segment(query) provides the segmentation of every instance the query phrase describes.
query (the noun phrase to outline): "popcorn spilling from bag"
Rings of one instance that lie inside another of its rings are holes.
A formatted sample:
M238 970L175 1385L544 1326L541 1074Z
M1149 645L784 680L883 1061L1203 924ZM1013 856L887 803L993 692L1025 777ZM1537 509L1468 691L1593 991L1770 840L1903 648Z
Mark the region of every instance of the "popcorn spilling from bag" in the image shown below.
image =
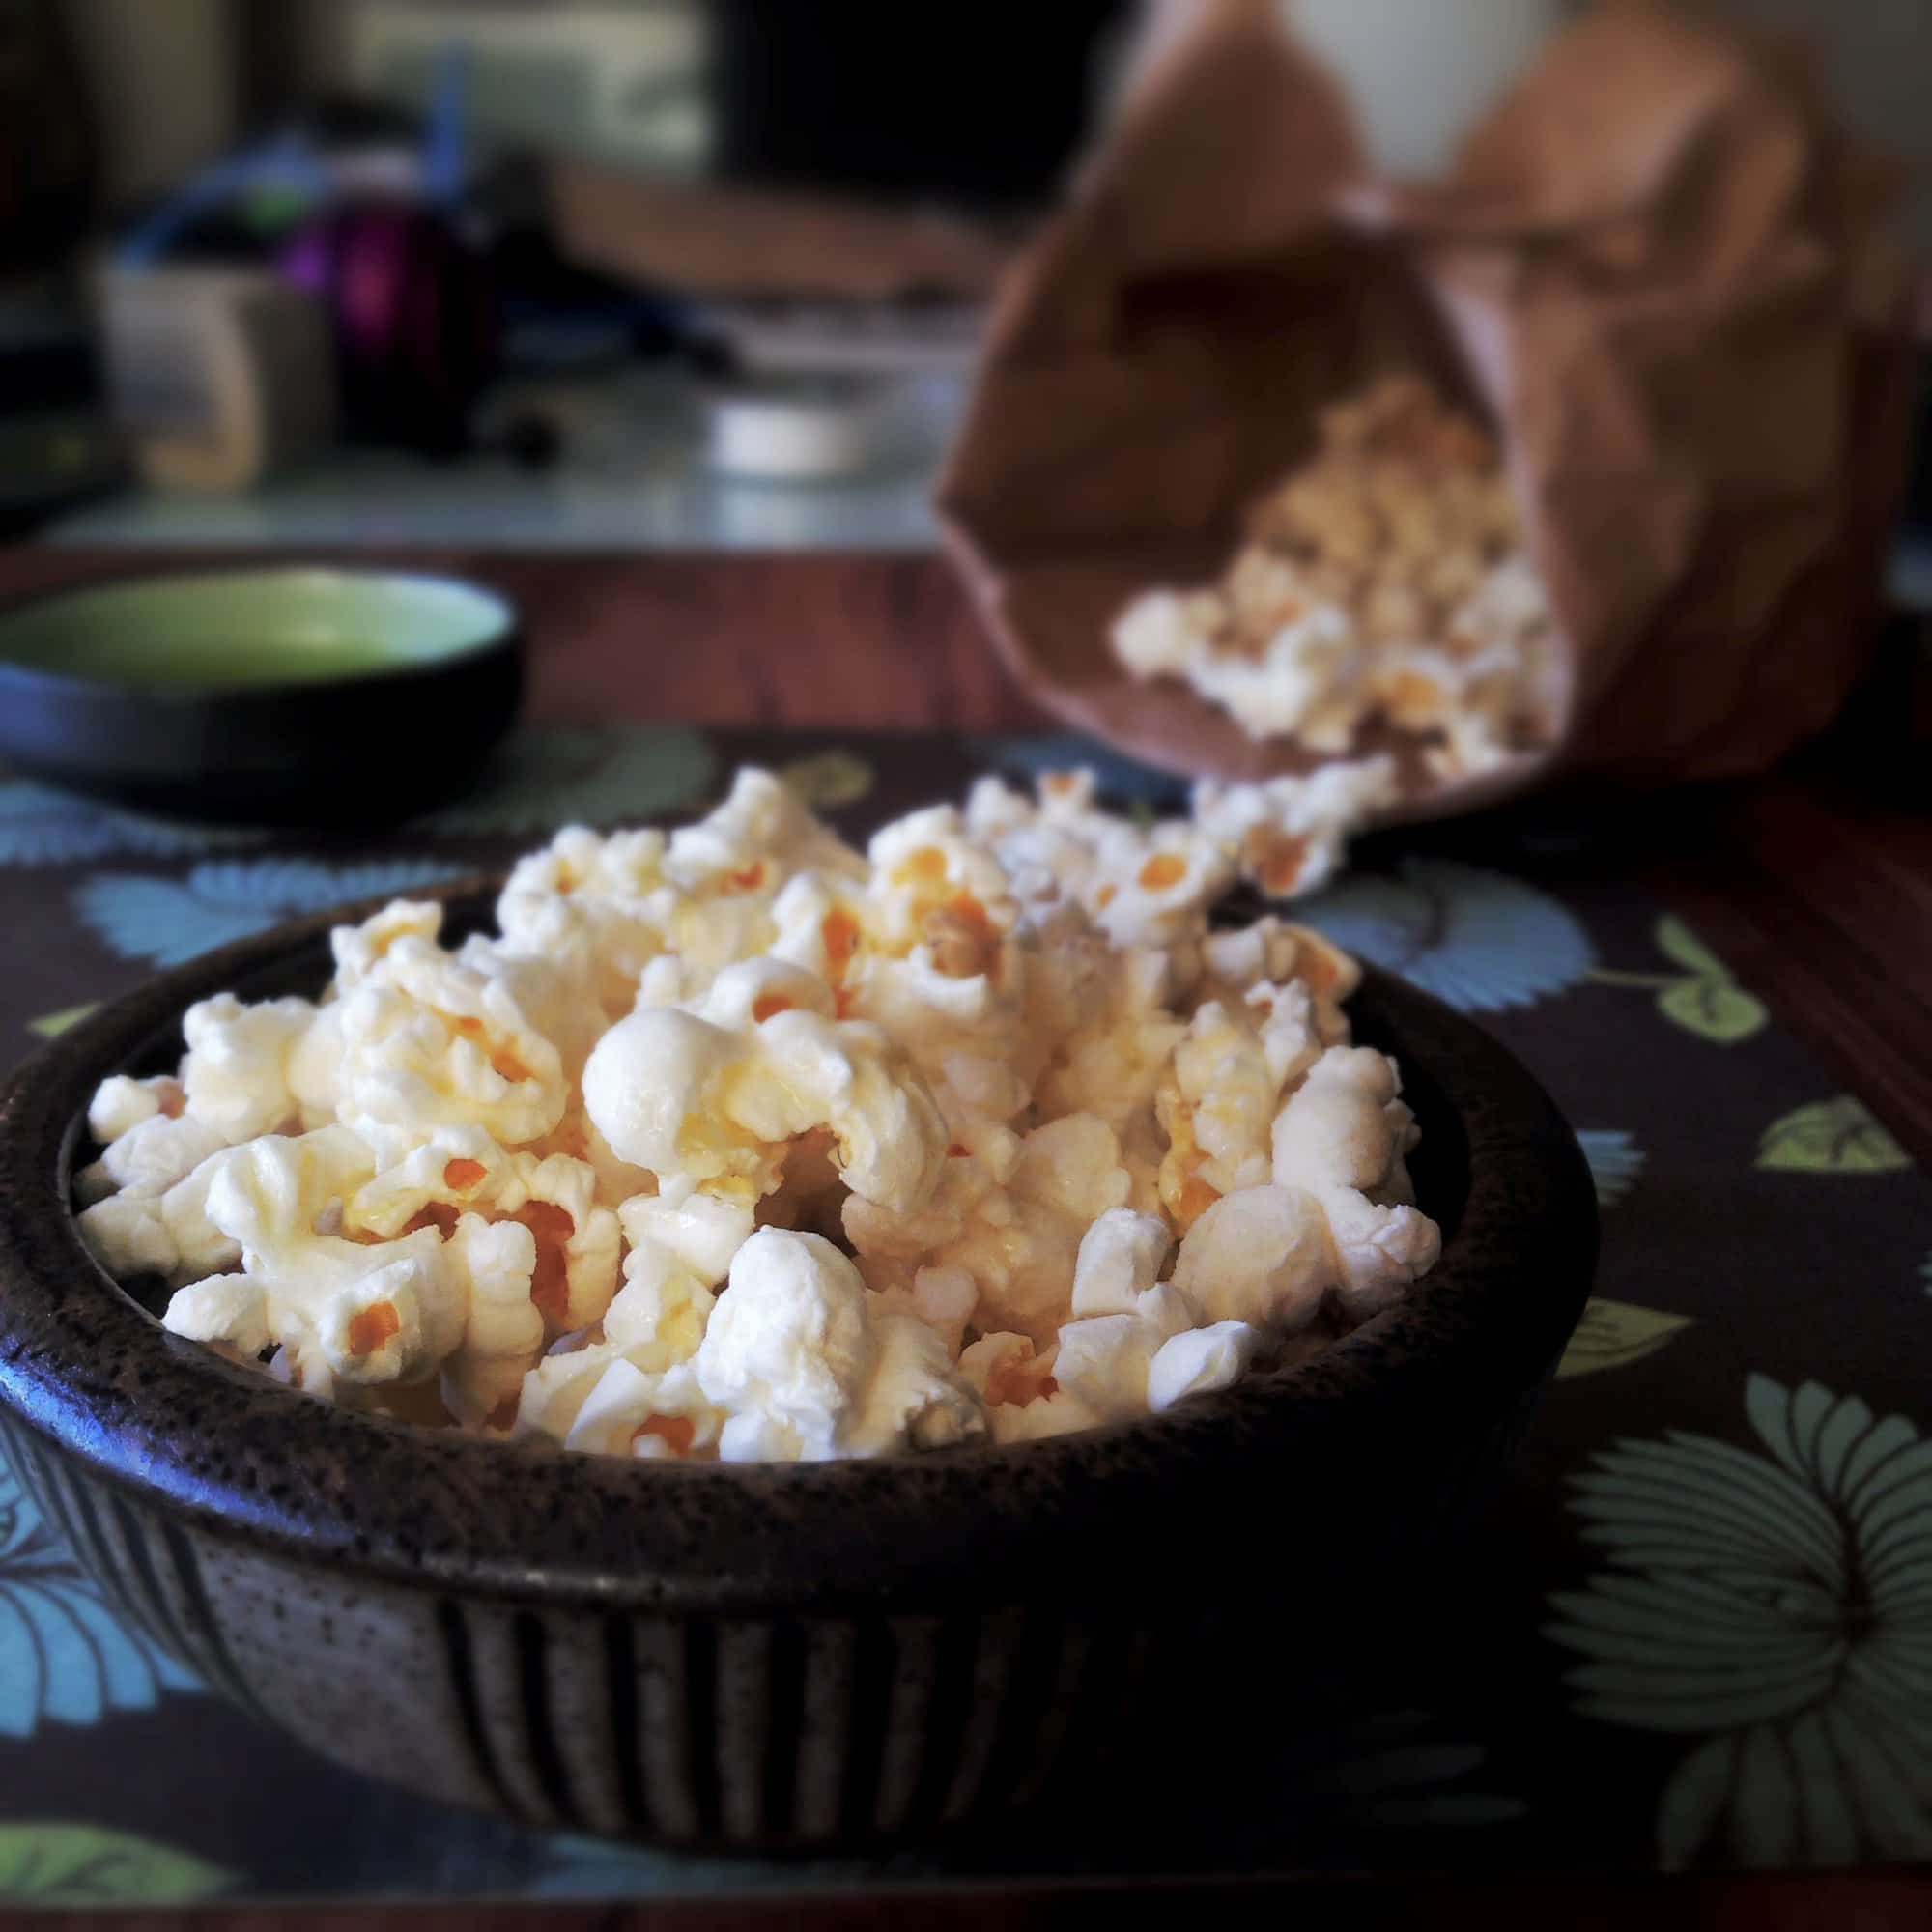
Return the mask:
M1208 916L1238 877L1303 891L1333 867L1355 780L1338 770L1264 787L1201 787L1191 816L1136 825L1097 807L1090 773L1050 774L1032 798L985 779L964 807L921 810L850 849L768 773L747 769L709 817L672 833L567 830L515 867L498 901L499 937L442 944L440 906L400 901L332 937L336 975L320 1001L210 999L189 1009L176 1075L104 1081L88 1115L102 1154L77 1178L85 1237L117 1277L163 1276L168 1329L313 1395L362 1409L632 1459L823 1460L1035 1438L1176 1406L1261 1367L1298 1360L1399 1297L1437 1258L1438 1231L1415 1206L1405 1160L1416 1134L1392 1060L1351 1044L1344 1004L1359 974L1335 947L1272 914L1227 930Z
M1430 768L1444 781L1485 773L1553 732L1559 662L1549 603L1527 554L1514 500L1490 438L1414 376L1391 376L1321 415L1320 451L1251 511L1247 539L1217 585L1193 591L1151 590L1117 618L1112 639L1118 659L1136 678L1180 677L1258 740L1284 738L1323 754L1347 753L1374 719L1422 736Z

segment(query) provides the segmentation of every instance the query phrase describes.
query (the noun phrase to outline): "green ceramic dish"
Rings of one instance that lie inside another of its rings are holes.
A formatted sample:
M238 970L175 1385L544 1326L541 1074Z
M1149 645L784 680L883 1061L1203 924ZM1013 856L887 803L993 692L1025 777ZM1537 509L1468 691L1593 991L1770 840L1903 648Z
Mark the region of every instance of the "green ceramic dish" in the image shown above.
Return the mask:
M213 817L310 822L383 816L448 790L472 770L512 723L522 687L522 632L515 608L492 591L453 579L390 571L293 566L163 575L90 585L37 598L0 613L0 755L23 771L144 809Z

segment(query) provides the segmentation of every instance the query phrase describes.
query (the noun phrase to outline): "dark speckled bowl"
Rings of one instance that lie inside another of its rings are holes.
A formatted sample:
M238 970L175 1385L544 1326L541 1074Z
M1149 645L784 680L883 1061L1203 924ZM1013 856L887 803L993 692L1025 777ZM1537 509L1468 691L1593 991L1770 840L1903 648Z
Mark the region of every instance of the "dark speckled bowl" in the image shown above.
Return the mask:
M1589 1293L1596 1236L1592 1186L1572 1135L1544 1094L1492 1039L1429 998L1373 972L1351 1005L1359 1038L1399 1054L1425 1136L1414 1169L1421 1202L1445 1227L1444 1258L1415 1295L1297 1371L1249 1381L1171 1413L1037 1444L884 1461L795 1466L663 1466L528 1451L345 1413L173 1339L90 1260L69 1208L87 1099L103 1074L173 1065L185 1006L224 987L253 999L320 988L328 974L326 917L214 952L158 980L68 1034L20 1071L0 1099L0 1426L22 1479L115 1605L209 1681L330 1757L429 1793L531 1821L683 1844L819 1846L888 1839L1027 1803L1059 1769L1087 1762L1211 1627L1237 1613L1266 1619L1274 1658L1327 1655L1366 1603L1398 1590L1483 1499ZM455 932L488 923L489 892L448 894Z

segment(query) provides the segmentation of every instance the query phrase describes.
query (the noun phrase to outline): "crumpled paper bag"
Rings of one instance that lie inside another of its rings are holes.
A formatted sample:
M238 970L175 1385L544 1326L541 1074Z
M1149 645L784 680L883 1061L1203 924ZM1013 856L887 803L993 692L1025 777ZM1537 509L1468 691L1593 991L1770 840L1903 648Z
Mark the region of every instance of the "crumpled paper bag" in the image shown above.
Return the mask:
M1179 682L1134 683L1110 655L1110 620L1137 591L1209 582L1239 544L1244 508L1313 452L1319 410L1392 368L1417 368L1497 431L1570 667L1555 742L1472 780L1437 780L1405 734L1375 724L1354 750L1399 752L1405 803L1390 817L1432 815L1488 803L1560 770L1652 783L1758 770L1830 720L1867 664L1908 440L1907 272L1880 224L1892 175L1835 129L1805 65L1784 44L1640 9L1606 7L1565 32L1472 132L1444 181L1418 188L1373 178L1338 85L1289 39L1268 0L1205 0L1146 58L1118 118L1069 199L1003 290L974 397L937 493L946 538L1002 652L1023 686L1056 714L1163 768L1243 780L1307 769L1321 760L1283 743L1259 743Z

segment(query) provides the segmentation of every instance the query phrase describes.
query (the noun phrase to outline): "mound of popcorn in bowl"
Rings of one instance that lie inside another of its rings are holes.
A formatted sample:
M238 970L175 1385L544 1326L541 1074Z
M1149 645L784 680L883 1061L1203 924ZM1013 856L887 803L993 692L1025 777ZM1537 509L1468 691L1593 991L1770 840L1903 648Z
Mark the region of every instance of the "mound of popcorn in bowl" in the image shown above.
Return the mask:
M1178 677L1230 715L1252 739L1288 739L1318 754L1348 753L1364 724L1377 719L1424 738L1429 768L1444 781L1480 776L1552 735L1560 667L1550 607L1525 552L1515 504L1492 441L1473 421L1447 407L1421 378L1397 374L1321 414L1320 451L1252 508L1245 541L1216 586L1189 591L1154 590L1122 611L1112 633L1116 656L1136 678Z
M89 1246L117 1278L162 1277L167 1329L316 1397L417 1422L640 1459L821 1460L1031 1439L1158 1410L1312 1353L1405 1293L1438 1257L1438 1230L1415 1206L1405 1159L1416 1137L1393 1061L1351 1043L1344 1004L1359 973L1334 946L1272 914L1225 929L1208 915L1241 877L1304 889L1333 866L1345 805L1333 779L1197 788L1190 815L1136 824L1098 808L1090 774L1051 774L1032 798L984 779L964 806L917 810L852 849L767 772L747 769L708 817L671 832L567 830L514 867L497 902L498 935L442 944L440 906L401 901L332 935L335 976L320 1001L208 999L187 1010L177 1074L104 1081L88 1115L101 1154L76 1178Z

